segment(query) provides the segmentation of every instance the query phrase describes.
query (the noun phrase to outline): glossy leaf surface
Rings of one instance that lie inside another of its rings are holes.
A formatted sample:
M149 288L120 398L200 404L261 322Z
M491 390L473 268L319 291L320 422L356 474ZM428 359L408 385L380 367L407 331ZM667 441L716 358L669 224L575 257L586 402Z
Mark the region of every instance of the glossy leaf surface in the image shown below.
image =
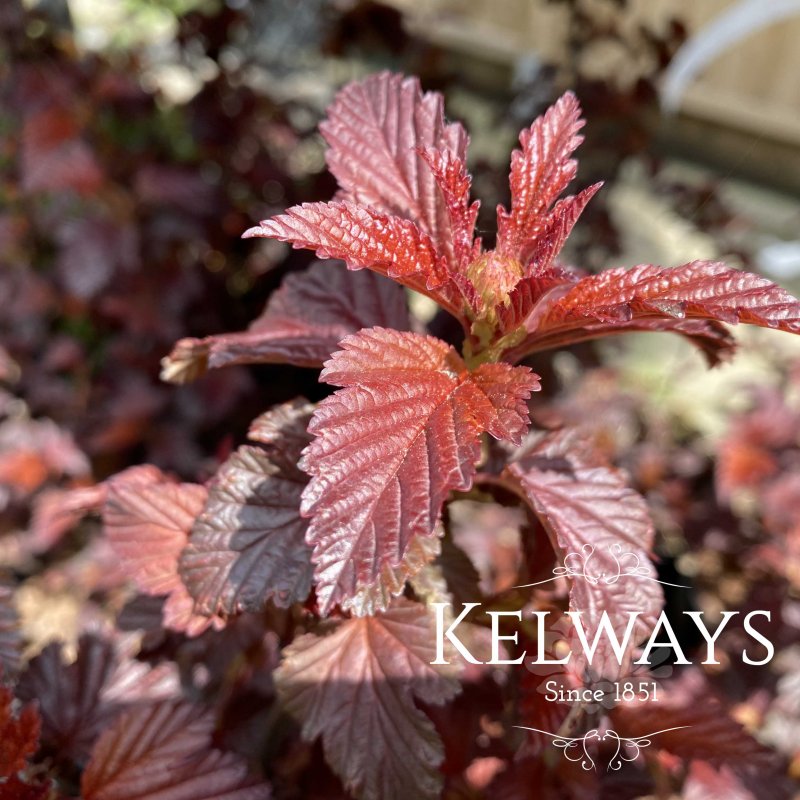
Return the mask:
M572 578L569 610L581 612L585 629L596 632L602 613L607 612L617 636L621 639L626 629L630 613L639 612L622 666L611 649L600 650L590 664L593 671L604 677L614 678L624 671L631 658L633 648L650 633L665 601L649 556L655 532L644 498L629 488L621 472L605 464L588 443L568 430L536 437L526 446L507 470L507 474L521 489L550 536L560 562Z
M312 517L307 539L314 547L315 576L320 603L325 611L378 581L383 568L400 566L414 538L432 536L443 501L452 489L469 489L479 453L479 435L486 430L496 437L519 442L527 426L526 400L539 383L530 370L502 364L483 365L471 373L452 348L436 338L375 328L345 339L322 373L322 380L344 388L320 404L308 428L315 438L305 453L300 466L313 476L303 495L302 514Z

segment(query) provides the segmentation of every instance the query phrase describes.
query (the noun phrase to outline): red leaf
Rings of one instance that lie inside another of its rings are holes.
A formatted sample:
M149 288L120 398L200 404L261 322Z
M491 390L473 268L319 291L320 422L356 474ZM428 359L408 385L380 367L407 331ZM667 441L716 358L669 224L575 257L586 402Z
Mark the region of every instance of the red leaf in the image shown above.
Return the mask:
M482 365L471 374L453 348L432 337L374 328L346 338L326 366L320 379L345 388L320 403L308 428L316 437L306 451L300 466L313 476L303 495L302 513L312 518L306 540L313 545L317 591L324 614L337 602L347 604L361 589L378 583L383 568L400 566L415 537L431 537L448 491L469 489L479 453L479 436L483 431L518 443L527 426L526 398L538 387L538 378L528 370L502 364Z
M329 146L326 157L329 168L344 191L345 197L380 212L413 220L432 240L435 248L454 269L457 262L454 252L454 237L446 202L439 191L435 177L422 160L420 149L450 150L453 156L463 163L466 159L467 135L460 124L445 124L442 97L437 93L422 93L417 79L383 72L346 86L337 96L320 128Z
M504 335L515 331L527 321L529 330L533 328L538 304L547 301L544 294L548 293L551 301L563 295L571 284L578 280L579 274L553 264L563 245L586 205L603 184L597 183L584 190L576 196L565 198L557 203L553 210L541 224L541 230L524 254L525 262L524 276L513 286L513 290L496 305L494 312Z
M453 252L452 271L465 274L469 262L478 256L481 248L480 241L473 243L474 229L480 205L479 201L470 204L470 196L471 178L462 159L448 149L440 150L428 148L418 151L434 175L448 213L452 234L452 248Z
M368 270L352 273L333 263L316 263L305 271L288 275L281 286L270 298L264 311L246 331L197 339L181 339L162 363L162 379L178 383L197 378L208 369L247 363L288 363L300 366L320 367L335 349L340 339L365 327L380 325L406 331L409 325L405 296L398 286Z
M548 221L547 213L551 205L575 176L578 163L569 157L583 139L578 133L584 123L577 99L573 93L567 92L542 116L520 134L522 149L512 152L510 179L512 206L510 212L498 206L498 251L501 255L525 262Z
M32 660L20 678L16 688L17 697L23 701L37 700L42 722L42 745L62 758L70 758L80 761L87 755L95 738L113 716L126 706L173 697L180 693L180 685L174 665L163 665L153 668L144 663L128 658L110 643L91 636L83 636L79 642L77 660L64 664L60 645L51 644Z
M22 782L17 776L12 776L7 780L0 783L0 800L53 800L50 783L38 784L32 785Z
M35 753L38 747L41 722L35 706L27 705L16 715L12 712L13 692L9 689L0 685L0 779L9 777L25 768L27 759Z
M390 611L377 616L351 619L322 627L327 635L305 634L284 650L284 660L275 675L279 693L288 711L302 721L302 735L307 741L322 736L326 758L347 788L358 800L426 800L440 797L442 778L436 768L444 757L442 744L430 720L415 706L414 699L438 705L452 698L459 690L457 681L429 664L435 659L435 631L425 606L399 599Z
M663 592L654 580L655 572L648 558L655 534L645 500L628 486L621 472L605 464L588 442L581 441L575 432L564 430L533 439L516 458L505 474L519 485L547 531L565 566L579 566L578 572L599 579L591 580L579 575L573 579L570 595L570 610L583 612L584 627L590 631L596 631L602 612L606 611L619 638L625 631L631 612L639 612L627 655L629 662L633 647L650 633L663 606ZM597 652L591 668L600 676L613 679L626 671L626 661L621 666L610 650ZM649 576L622 576L616 581L603 580L602 575L613 576L618 572L618 559L646 570Z
M625 330L638 330L643 323L650 330L673 330L692 336L719 338L719 329L700 331L686 329L687 322L694 320L707 320L732 324L743 322L800 334L800 303L778 286L762 277L727 267L719 262L696 261L674 268L663 268L644 264L630 269L612 269L582 279L565 294L557 298L526 324L530 335L515 351L515 356Z
M183 579L202 612L232 614L243 610L256 611L263 609L269 599L284 608L309 596L312 575L311 552L304 539L308 522L300 517L300 497L308 479L296 466L301 450L311 438L305 432L312 406L297 404L288 412L286 405L267 415L273 418L272 425L285 431L283 435L262 418L259 427L262 437L270 442L263 447L242 446L222 465L210 487L208 502L193 529L189 543L181 556L180 569Z
M103 511L104 528L108 540L120 560L122 567L143 593L151 595L173 595L165 606L165 625L197 636L211 624L221 624L207 617L191 614L191 603L178 573L178 557L188 541L189 533L206 500L207 490L200 485L175 483L154 467L146 465L128 469L109 480L106 500Z
M564 198L557 203L545 222L541 231L524 255L523 260L528 275L534 275L550 267L561 250L578 219L588 203L601 187L603 183L596 183L583 190L577 195Z
M237 756L212 749L211 738L214 727L213 716L186 702L162 702L137 708L121 715L96 743L81 781L81 796L86 800L267 800L270 796L269 787L249 776L245 762Z
M431 238L410 220L385 214L347 201L335 201L327 203L304 203L261 223L245 232L244 237L266 237L292 243L295 248L313 249L319 257L343 259L350 270L369 268L429 296L456 316L460 316L461 299L455 286L450 279L446 262L438 252Z
M515 332L524 322L529 330L533 328L539 306L551 295L561 296L580 278L580 274L560 267L551 267L539 269L519 280L505 301L498 304L495 309L500 331L504 334Z

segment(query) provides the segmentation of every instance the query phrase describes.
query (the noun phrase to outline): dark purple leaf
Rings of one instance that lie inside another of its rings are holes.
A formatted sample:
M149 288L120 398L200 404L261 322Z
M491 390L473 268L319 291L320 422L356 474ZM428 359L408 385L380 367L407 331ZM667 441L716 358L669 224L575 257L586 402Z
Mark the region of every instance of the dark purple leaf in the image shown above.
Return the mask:
M181 555L180 570L182 578L201 611L228 615L245 610L262 610L269 599L282 608L306 598L311 588L312 568L309 549L304 538L308 523L300 515L300 497L309 478L296 466L301 451L311 438L304 432L313 407L309 405L284 406L259 418L258 428L265 446L241 446L222 466L211 484L205 509L196 522L188 545Z
M262 315L244 332L211 336L201 339L181 339L162 363L162 379L178 383L196 379L208 369L243 363L291 363L299 366L318 367L330 356L341 339L363 328L378 325L403 330L410 328L404 292L396 284L368 270L349 272L336 263L317 263L304 272L290 274L270 299Z

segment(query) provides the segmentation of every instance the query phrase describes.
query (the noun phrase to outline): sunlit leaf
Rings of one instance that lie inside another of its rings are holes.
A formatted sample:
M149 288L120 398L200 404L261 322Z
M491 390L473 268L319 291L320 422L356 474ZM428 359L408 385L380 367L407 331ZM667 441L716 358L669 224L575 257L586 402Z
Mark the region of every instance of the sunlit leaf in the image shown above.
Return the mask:
M113 477L107 484L107 493L103 511L104 530L108 540L120 559L121 566L143 593L153 595L170 595L164 609L166 626L196 636L212 624L221 624L209 617L193 614L192 603L178 574L178 557L187 543L191 528L206 503L207 489L201 485L174 482L154 467L146 465L131 468Z
M519 486L550 536L561 563L575 572L570 593L570 610L581 612L586 630L596 631L602 612L606 611L619 638L625 633L630 613L639 613L626 656L621 665L610 649L599 650L590 666L599 676L613 678L624 672L632 656L632 649L650 633L663 606L663 595L650 559L654 530L645 500L628 486L622 473L604 463L589 443L571 431L562 431L532 438L507 470L506 475ZM629 568L642 572L615 578Z
M520 134L522 149L512 152L510 176L511 211L498 207L498 252L502 255L526 262L549 221L548 214L550 207L575 176L577 171L577 162L569 157L584 138L577 133L584 125L577 99L573 93L567 92L542 116Z
M717 323L747 323L800 334L800 303L784 290L763 277L733 269L719 262L695 261L675 268L642 265L627 269L612 269L581 279L568 291L554 298L525 324L529 335L515 350L515 355L566 345L579 341L631 330L675 331L709 344L720 352L730 346ZM688 325L699 320L715 326L701 330Z
M373 328L345 339L322 373L322 380L344 388L319 404L308 429L316 437L305 453L300 466L313 476L303 495L302 513L312 517L307 539L314 547L315 578L321 606L325 611L378 581L383 567L401 565L413 538L432 536L442 504L451 489L469 489L479 453L479 435L486 430L495 437L519 442L527 426L526 398L538 387L538 379L529 370L502 364L487 364L470 373L453 348L432 337Z
M337 96L319 128L329 146L326 155L328 165L347 198L382 212L414 220L432 240L436 248L449 264L454 265L454 239L447 204L440 193L435 177L423 161L420 150L446 150L463 163L466 159L467 136L460 123L445 124L442 95L435 92L422 93L417 78L382 72L346 86Z

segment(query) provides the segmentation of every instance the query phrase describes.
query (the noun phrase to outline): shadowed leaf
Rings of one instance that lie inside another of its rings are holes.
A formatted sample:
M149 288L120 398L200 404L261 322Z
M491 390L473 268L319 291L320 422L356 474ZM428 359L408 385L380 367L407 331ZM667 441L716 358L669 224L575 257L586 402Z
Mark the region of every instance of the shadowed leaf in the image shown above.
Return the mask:
M299 515L300 496L309 478L296 467L300 452L310 439L305 430L313 407L308 404L287 404L263 415L257 422L257 430L264 446L242 446L222 465L210 487L208 500L192 531L189 543L181 556L180 567L181 575L200 610L209 613L231 614L245 610L254 611L263 609L269 599L284 608L307 597L311 587L310 549L303 540L308 523Z
M162 702L133 709L121 715L96 743L81 781L82 797L86 800L267 800L271 794L268 786L249 776L245 762L237 756L212 749L211 738L214 728L214 716L186 702Z
M429 296L456 316L460 317L462 300L450 276L447 263L431 238L412 221L398 216L392 216L349 201L333 201L328 203L304 203L261 223L245 232L244 237L268 237L291 243L294 247L314 250L319 258L334 258L343 260L352 271L367 268L388 276L409 287Z
M64 662L60 645L51 644L32 660L21 676L16 688L16 696L23 701L37 700L42 721L41 738L43 747L63 758L71 758L80 761L87 755L96 737L114 715L127 706L178 696L181 689L174 664L164 664L154 668L127 657L111 643L92 636L83 636L79 643L77 659L69 664Z
M335 349L340 340L364 327L379 325L407 331L409 323L405 297L400 287L368 270L350 273L335 263L316 263L306 271L288 275L280 288L271 296L263 313L243 332L210 336L203 339L181 339L162 363L162 379L177 383L195 379L209 369L244 363L289 363L299 366L320 367Z
M358 800L431 800L440 796L443 779L436 768L444 758L443 746L430 720L414 705L414 698L437 705L453 697L460 690L454 678L430 666L436 655L433 622L424 606L399 599L388 612L373 617L355 618L325 625L326 635L305 634L285 649L283 662L274 675L285 708L302 722L303 738L312 740L321 735L326 758L347 788Z
M16 672L19 667L22 642L19 617L13 603L13 589L9 586L0 583L0 676Z
M27 705L15 714L12 709L13 693L9 688L0 686L0 779L8 777L24 769L28 758L37 751L41 724L36 708L32 705Z

